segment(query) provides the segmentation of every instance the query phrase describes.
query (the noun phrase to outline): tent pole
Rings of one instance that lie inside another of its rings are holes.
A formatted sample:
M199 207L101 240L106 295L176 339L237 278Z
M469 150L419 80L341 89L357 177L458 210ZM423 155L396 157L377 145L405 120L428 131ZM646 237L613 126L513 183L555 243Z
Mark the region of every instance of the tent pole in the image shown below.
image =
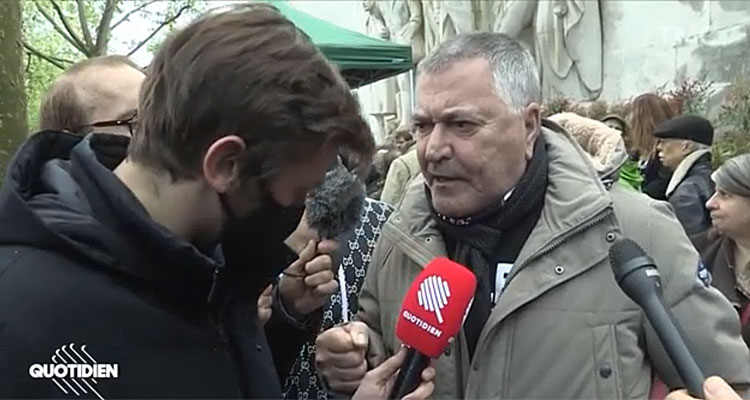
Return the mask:
M411 112L413 113L416 107L416 86L414 68L409 69L409 80L410 84L409 90L410 88Z

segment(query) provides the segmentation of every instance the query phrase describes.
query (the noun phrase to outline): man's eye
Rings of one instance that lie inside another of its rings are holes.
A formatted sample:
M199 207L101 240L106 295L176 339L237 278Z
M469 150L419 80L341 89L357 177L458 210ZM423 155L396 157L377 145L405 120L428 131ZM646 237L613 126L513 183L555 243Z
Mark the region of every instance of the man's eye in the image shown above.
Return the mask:
M419 134L424 134L429 133L433 125L425 122L417 122L413 124L413 131Z
M476 125L471 122L463 120L455 120L457 121L452 121L447 124L451 129L461 133L467 133L473 131Z

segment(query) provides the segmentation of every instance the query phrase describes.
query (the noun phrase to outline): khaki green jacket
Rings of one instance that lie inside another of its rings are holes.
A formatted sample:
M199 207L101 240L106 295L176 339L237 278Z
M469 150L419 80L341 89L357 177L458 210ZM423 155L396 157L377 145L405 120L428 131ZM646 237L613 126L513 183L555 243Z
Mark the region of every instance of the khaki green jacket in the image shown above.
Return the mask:
M697 279L698 256L667 203L656 201L616 184L607 192L596 175L588 157L566 132L543 129L549 155L549 182L542 214L510 273L505 288L480 335L473 361L469 363L465 341L461 333L435 365L437 370L435 398L580 399L648 398L653 367L670 388L680 386L679 378L638 306L623 294L613 278L607 252L614 241L623 237L635 240L658 264L665 287L665 298L684 329L691 349L705 375L717 374L744 388L750 383L750 355L740 336L739 320L731 304L716 289L707 287ZM359 319L372 328L368 360L373 367L401 346L393 333L402 299L413 279L432 258L446 254L444 243L428 208L422 184L416 179L407 191L400 210L393 214L386 224L372 260L361 295Z

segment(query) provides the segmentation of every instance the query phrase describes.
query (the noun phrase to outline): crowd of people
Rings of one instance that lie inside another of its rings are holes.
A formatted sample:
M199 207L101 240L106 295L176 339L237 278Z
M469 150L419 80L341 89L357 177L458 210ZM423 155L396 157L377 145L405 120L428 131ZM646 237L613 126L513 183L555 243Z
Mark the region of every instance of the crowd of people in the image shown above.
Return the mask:
M515 40L496 33L461 34L440 45L419 64L412 131L397 130L386 147L378 149L348 85L307 36L269 4L245 4L203 16L168 38L145 71L122 55L98 57L78 63L58 77L47 92L40 111L40 131L30 135L10 164L0 196L0 398L58 398L72 393L109 398L388 398L407 353L394 331L402 301L413 280L432 259L446 256L473 271L478 285L459 335L422 373L417 388L405 398L594 399L627 398L684 400L691 398L652 325L616 284L607 253L621 239L632 239L654 259L662 277L665 302L680 325L690 351L705 376L704 399L735 400L750 395L750 155L738 155L713 171L710 149L715 133L709 121L693 115L677 115L661 97L648 93L633 99L630 115L609 115L598 121L568 112L543 118L539 73L531 54ZM341 165L359 178L367 194L354 227L335 237L324 236L308 222L305 199ZM95 379L50 373L42 379L29 375L30 364L79 364L73 345L85 346L99 364L117 364L120 376Z

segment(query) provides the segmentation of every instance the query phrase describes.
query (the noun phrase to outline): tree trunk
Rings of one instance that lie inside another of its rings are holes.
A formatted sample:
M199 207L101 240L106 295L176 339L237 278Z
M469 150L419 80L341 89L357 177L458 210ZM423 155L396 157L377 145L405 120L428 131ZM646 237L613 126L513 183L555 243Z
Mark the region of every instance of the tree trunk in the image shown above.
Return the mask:
M24 84L23 55L21 22L22 24L21 0L0 0L0 180L4 177L9 163L18 146L24 141L27 135L27 104Z

